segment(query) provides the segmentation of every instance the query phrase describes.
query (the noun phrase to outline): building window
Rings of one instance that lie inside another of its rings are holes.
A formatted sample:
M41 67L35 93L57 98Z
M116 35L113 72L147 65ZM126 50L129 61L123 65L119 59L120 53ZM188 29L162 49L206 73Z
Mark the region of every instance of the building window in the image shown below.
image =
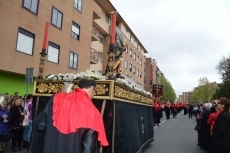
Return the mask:
M136 59L136 54L135 52L133 56L134 60Z
M63 15L60 11L53 7L52 10L52 24L58 28L61 29L62 27L62 19Z
M126 28L126 37L129 38L129 32Z
M99 40L103 45L104 41L104 37L101 33L99 36Z
M136 74L138 77L139 75L139 69L137 69Z
M128 67L128 61L126 59L124 65L125 63L125 69L129 68Z
M134 41L134 45L137 49L137 43L135 39Z
M142 72L140 70L140 78L142 78Z
M132 49L130 47L130 55L132 58Z
M138 44L137 48L139 52L140 50L140 46Z
M23 0L23 7L30 11L31 12L35 14L37 14L38 7L39 1L40 0Z
M110 16L106 14L106 24L107 22L110 26L111 20Z
M137 56L137 61L139 64L139 56Z
M74 39L79 40L80 38L80 26L74 22L72 22L72 30L71 35Z
M126 43L126 53L128 53L128 45Z
M17 43L16 50L27 54L32 55L33 53L34 43L35 35L34 34L27 31L21 28L19 28L18 33Z
M74 0L74 6L77 10L81 12L82 10L82 0Z
M70 52L69 63L69 67L75 69L79 68L78 67L78 54L74 53L75 52Z
M140 59L140 65L142 65L142 59Z
M98 62L104 63L103 62L103 52L98 52Z
M130 72L132 72L132 64L130 62L129 65Z
M59 62L59 58L60 46L51 42L49 42L48 51L48 56L47 60L51 62L58 63Z
M136 72L136 67L134 65L133 70L134 75Z
M133 39L132 41L133 38L131 34L130 35L130 40L132 43Z

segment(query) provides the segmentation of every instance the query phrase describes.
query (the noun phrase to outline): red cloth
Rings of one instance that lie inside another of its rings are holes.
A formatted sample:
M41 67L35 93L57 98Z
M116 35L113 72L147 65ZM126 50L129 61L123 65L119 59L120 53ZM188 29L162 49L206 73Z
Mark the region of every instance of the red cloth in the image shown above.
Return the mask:
M215 122L215 121L217 118L220 112L215 112L210 114L208 119L207 124L211 125L210 132L210 134L212 134L212 130L214 126Z
M78 128L88 128L93 129L93 130L98 132L98 140L102 146L107 146L109 145L107 140L106 137L104 126L104 124L100 113L97 109L93 104L90 98L86 92L79 88L78 88L74 91L76 92L66 93L59 93L54 96L53 113L53 124L58 130L60 132L64 134L68 134L77 132Z

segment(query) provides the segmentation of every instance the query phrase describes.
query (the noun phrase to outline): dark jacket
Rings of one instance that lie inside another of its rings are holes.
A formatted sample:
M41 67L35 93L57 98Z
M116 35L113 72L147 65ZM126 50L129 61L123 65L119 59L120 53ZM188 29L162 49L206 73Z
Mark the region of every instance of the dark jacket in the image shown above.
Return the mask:
M53 120L52 118L53 114L52 110L53 106L53 97L51 97L47 105L44 110L35 118L35 122L34 137L32 144L31 152L34 153L98 153L99 151L99 144L97 139L98 137L98 133L93 130L88 128L84 128L78 129L78 131L74 133L68 134L63 134L58 131L53 125ZM43 128L44 125L44 130L42 130Z
M215 122L214 129L213 127L212 140L212 145L214 146L217 153L227 152L229 153L230 151L230 115L228 111L224 111L220 113Z
M21 115L21 113L24 109L25 108L21 106L17 106L15 105L11 107L10 110L10 116L11 114L10 122L10 126L13 127L22 127L22 123L23 123L24 116Z

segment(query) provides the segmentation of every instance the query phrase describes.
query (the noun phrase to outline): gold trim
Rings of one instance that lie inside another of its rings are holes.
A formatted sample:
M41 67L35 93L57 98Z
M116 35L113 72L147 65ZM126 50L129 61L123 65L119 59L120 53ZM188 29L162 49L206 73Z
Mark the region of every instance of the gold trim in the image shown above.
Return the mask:
M36 106L34 116L34 118L36 118L38 109L39 97L37 97ZM33 141L34 135L34 130L33 130L32 136L31 142L34 142ZM32 146L33 143L31 143L30 149L29 148L29 153L33 153L31 152ZM35 124L33 124L33 129L34 129L35 129Z
M103 118L105 106L106 104L106 100L103 100L103 102L101 110L101 115Z
M149 142L155 139L154 138L154 137L150 139L144 143L141 147L136 153L140 153L143 147Z
M103 118L105 106L106 104L106 100L103 100L103 102L101 110L101 114L102 118ZM101 147L100 145L100 151L98 152L102 153L103 149L102 145Z
M132 101L119 98L114 97L113 100L117 100L123 102L135 104L140 105L151 107L153 106L149 104L139 103L141 102L136 102Z
M113 101L114 105L113 108L114 106L113 111L113 128L112 141L112 153L114 153L114 146L115 132L115 118L116 120L115 115L116 115L115 112L116 108L115 110L115 101Z
M110 89L110 93L111 101L114 97L114 91L115 81L113 80L111 81L110 82L110 87L111 85Z

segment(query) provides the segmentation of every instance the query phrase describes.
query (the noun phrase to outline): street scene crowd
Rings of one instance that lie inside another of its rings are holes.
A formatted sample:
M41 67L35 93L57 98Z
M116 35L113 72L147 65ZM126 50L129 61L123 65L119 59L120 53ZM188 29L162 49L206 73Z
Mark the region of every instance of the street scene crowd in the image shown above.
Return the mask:
M188 119L196 118L196 125L194 125L194 130L197 131L198 137L197 145L202 150L208 153L230 153L230 99L223 97L218 100L214 100L210 102L206 102L200 103L193 105L194 104L175 103L169 104L169 102L162 103L155 100L153 107L153 111L154 123L155 126L159 126L160 120L163 116L163 112L165 111L166 119L170 119L171 115L174 119L180 111L184 110L184 115L188 115Z
M0 153L5 153L4 148L11 146L11 151L14 152L18 151L22 151L23 148L27 149L29 147L30 137L32 129L32 102L33 96L31 95L26 95L23 97L18 95L18 92L15 92L15 94L10 96L6 93L4 94L0 94L0 108L1 106L0 113Z

